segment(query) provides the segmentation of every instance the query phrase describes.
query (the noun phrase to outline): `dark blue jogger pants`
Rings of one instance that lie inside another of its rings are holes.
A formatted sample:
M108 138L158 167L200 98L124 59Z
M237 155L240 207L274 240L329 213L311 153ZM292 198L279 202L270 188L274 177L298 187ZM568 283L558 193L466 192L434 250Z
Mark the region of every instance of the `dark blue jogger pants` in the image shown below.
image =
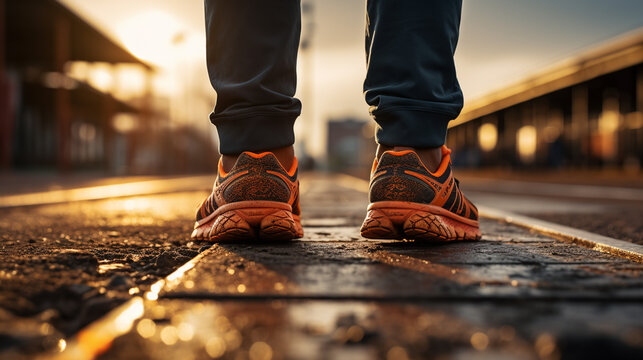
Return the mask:
M301 25L300 0L205 0L207 43L207 65L211 83L217 93L217 103L210 117L211 122L218 127L221 154L237 154L244 151L258 151L292 145L294 141L293 123L301 111L301 102L294 97L296 86L296 63ZM437 147L444 144L448 122L458 116L463 104L463 96L457 80L453 57L458 38L462 0L367 0L366 48L367 74L364 83L365 100L370 106L370 112L377 124L376 142L388 146Z

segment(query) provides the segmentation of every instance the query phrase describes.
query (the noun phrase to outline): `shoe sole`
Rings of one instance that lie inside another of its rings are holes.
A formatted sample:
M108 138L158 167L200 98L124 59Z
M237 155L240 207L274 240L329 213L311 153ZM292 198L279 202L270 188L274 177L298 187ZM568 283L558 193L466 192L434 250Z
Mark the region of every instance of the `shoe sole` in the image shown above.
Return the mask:
M304 236L299 216L293 214L291 205L285 203L270 201L241 201L224 205L219 208L212 214L196 224L191 238L201 240L209 240L214 242L245 241L259 240L266 241L286 241Z
M423 241L433 241L438 242L464 240L479 240L481 236L478 221L465 218L457 215L437 206L410 202L392 201L382 201L369 204L367 215L361 228L361 235L366 238L379 239L403 239Z

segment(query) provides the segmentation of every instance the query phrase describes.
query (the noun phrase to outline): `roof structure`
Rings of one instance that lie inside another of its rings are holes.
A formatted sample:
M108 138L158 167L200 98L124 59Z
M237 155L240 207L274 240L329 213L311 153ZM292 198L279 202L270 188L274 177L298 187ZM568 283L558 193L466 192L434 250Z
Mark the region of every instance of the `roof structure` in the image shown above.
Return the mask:
M34 66L47 70L55 70L55 53L61 49L56 49L55 36L69 36L65 42L70 45L65 55L69 61L80 61L118 63L133 63L141 65L148 69L153 69L150 65L137 58L108 36L97 29L68 8L54 0L31 0L27 1L5 1L6 33L7 61L8 65ZM62 35L58 30L60 23L64 24L65 31Z
M459 117L450 123L448 127L454 127L478 118L546 94L572 86L603 75L643 63L643 27L581 54L562 61L543 71L538 72L517 83L472 101L465 105Z

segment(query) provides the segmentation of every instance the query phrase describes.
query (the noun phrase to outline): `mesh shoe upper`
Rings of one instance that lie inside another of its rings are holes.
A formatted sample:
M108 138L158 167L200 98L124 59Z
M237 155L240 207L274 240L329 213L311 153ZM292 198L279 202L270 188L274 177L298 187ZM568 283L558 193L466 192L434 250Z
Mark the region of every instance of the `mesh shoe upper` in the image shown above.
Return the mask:
M444 146L442 163L437 171L433 173L428 170L414 151L410 150L396 152L390 151L385 152L375 164L371 177L369 197L370 202L389 201L402 201L429 204L441 207L457 215L474 220L478 219L478 210L460 191L458 181L454 178L450 163L450 150Z
M256 200L283 202L292 205L292 213L296 215L300 214L298 197L299 187L297 176L297 163L296 159L290 171L285 170L273 153L265 153L257 154L249 152L244 152L239 157L233 168L228 173L224 172L219 162L219 173L213 187L211 195L204 200L197 212L196 217L198 221L210 215L220 206L234 202Z

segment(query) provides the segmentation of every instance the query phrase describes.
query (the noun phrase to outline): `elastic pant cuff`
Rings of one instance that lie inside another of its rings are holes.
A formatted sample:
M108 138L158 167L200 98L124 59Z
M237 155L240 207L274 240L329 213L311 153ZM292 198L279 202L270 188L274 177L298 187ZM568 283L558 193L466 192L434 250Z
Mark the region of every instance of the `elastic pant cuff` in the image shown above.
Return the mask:
M448 122L452 119L444 115L424 111L410 110L392 110L374 115L377 125L376 140L379 144L390 146L402 146L422 148L430 148L439 147L445 144Z
M216 125L219 139L219 150L221 154L228 155L235 155L247 151L258 152L293 145L295 140L293 126L297 115L282 115L278 116L270 115L255 115L236 118L217 118L216 122L211 121Z

